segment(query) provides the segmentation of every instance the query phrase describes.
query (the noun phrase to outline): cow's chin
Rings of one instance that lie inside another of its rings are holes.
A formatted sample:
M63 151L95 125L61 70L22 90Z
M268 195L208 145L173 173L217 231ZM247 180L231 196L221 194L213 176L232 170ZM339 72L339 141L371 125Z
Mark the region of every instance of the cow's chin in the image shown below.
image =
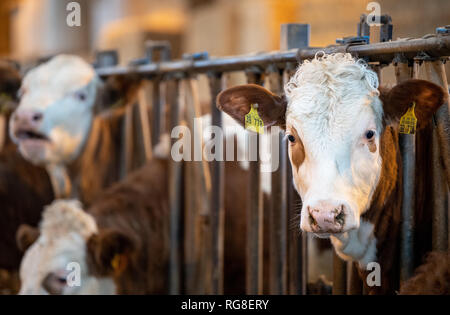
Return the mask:
M36 165L44 165L49 159L50 153L52 150L53 145L49 140L35 139L26 139L22 140L18 143L19 151L24 158L32 163Z
M38 140L32 139L20 140L18 144L19 150L22 156L28 161L35 165L41 166L56 165L66 165L71 163L79 156L82 146L79 142L74 142L66 141L66 139L62 139L53 140L50 136L49 140Z

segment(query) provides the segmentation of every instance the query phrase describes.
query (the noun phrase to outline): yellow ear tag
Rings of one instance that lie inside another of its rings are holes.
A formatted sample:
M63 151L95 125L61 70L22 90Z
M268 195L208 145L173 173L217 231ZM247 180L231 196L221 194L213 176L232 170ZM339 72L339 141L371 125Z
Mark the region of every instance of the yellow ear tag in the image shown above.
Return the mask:
M125 269L126 265L126 258L125 256L120 254L116 254L111 261L111 265L114 271L119 274Z
M245 129L248 130L262 134L264 133L264 125L263 121L260 117L257 110L258 106L258 104L251 104L251 108L248 114L245 115Z
M408 134L415 134L417 123L417 119L414 112L415 105L415 101L405 114L401 117L399 127L399 133Z

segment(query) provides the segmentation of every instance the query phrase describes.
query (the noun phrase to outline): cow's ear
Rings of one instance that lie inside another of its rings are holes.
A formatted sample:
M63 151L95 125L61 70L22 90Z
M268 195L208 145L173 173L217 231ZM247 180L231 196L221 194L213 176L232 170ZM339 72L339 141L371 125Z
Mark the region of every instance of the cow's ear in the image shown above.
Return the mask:
M40 233L39 229L26 224L21 224L23 225L20 225L16 233L16 242L19 249L23 252L25 252L39 237Z
M424 128L430 121L433 115L437 110L446 100L447 95L441 87L431 82L423 80L411 79L398 84L390 90L385 91L381 90L380 98L383 103L384 117L388 124L391 123L397 123L400 119L415 102L414 112L417 119L417 129L419 130Z
M285 116L287 104L285 97L280 97L272 93L259 85L251 84L244 85L236 86L223 91L217 96L216 105L219 110L223 111L229 115L242 125L244 125L244 116L249 113L252 104L258 104L257 110L266 127L277 125L284 127L285 125Z
M94 269L94 273L105 276L106 275L111 275L118 276L122 274L127 267L132 256L136 248L135 244L132 239L122 232L115 230L103 230L97 234L92 235L87 242L87 249L90 263Z

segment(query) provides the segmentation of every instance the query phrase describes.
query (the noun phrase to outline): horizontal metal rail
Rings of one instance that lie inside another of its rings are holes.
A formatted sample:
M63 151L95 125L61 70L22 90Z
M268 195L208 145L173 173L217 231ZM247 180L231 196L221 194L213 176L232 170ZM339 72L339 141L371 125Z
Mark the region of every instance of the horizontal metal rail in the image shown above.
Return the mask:
M181 72L188 72L203 73L211 71L225 72L226 71L238 71L257 66L262 67L272 64L280 64L313 58L316 53L320 51L327 53L348 52L356 55L360 57L369 57L371 61L375 61L390 62L395 55L400 53L407 57L413 57L418 53L427 53L430 57L446 56L450 56L450 36L441 35L437 35L428 38L412 39L362 45L341 45L318 48L293 49L285 51L276 51L265 53L225 57L221 58L214 58L203 60L179 60L167 62L151 63L138 66L133 65L125 66L118 66L97 68L97 72L100 76L123 75L131 73L136 73L146 75L162 75L173 74Z

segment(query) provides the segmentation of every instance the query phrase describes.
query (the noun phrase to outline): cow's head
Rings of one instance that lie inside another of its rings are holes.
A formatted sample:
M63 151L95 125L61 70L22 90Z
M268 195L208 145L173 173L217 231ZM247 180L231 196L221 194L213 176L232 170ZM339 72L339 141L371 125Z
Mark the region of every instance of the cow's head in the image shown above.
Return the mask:
M421 80L407 81L380 95L377 75L367 67L365 61L353 59L350 54L333 54L319 56L300 65L295 74L285 86L286 97L279 97L256 85L246 85L234 87L224 91L217 97L217 106L242 124L253 103L258 103L258 111L266 126L279 125L284 127L289 141L289 156L293 172L294 184L303 201L303 207L301 213L301 230L315 233L321 237L327 237L331 234L342 233L359 227L361 214L365 212L370 205L372 196L378 184L381 172L383 160L380 154L380 139L386 125L395 124L415 101L415 111L420 129L430 120L431 116L444 101L443 89L429 82Z
M115 230L99 230L93 217L81 209L80 203L74 200L56 200L44 210L40 230L26 226L21 226L17 233L17 240L19 248L26 251L20 267L21 288L19 294L112 294L116 293L115 277L120 277L127 267L129 259L134 252L134 243L124 234Z
M93 114L92 110L96 99L97 89L100 82L91 66L80 58L76 56L60 55L30 71L24 78L19 93L21 98L19 106L10 118L10 135L13 141L17 144L22 155L28 160L35 164L61 164L69 162L77 157L89 133Z

